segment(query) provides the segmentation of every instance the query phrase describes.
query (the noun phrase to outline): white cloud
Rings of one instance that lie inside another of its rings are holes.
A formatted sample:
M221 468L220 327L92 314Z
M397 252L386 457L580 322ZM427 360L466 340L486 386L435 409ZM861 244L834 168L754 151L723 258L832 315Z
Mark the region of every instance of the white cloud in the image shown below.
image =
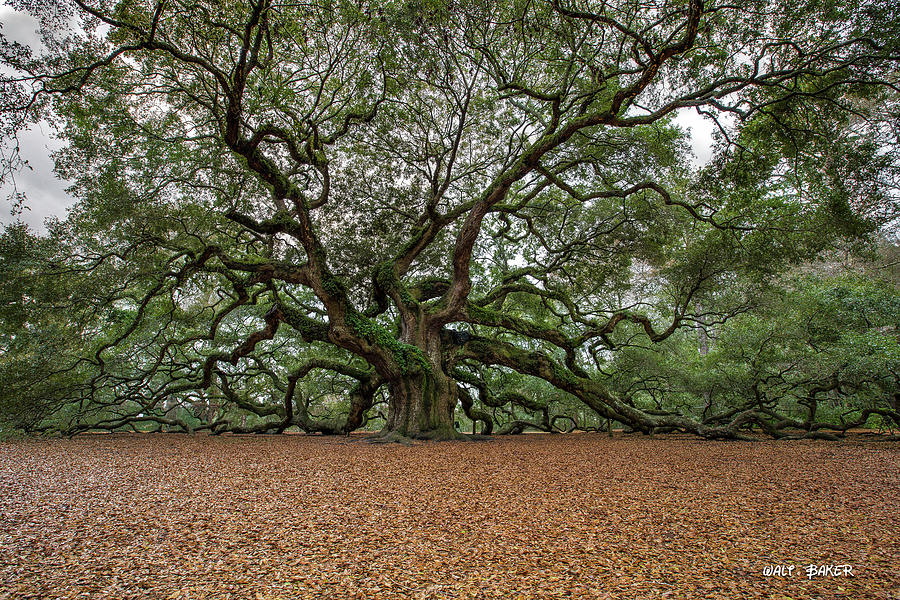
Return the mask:
M16 190L25 194L27 198L26 206L29 208L21 214L20 218L36 231L45 232L44 221L49 216L65 217L66 209L75 201L65 190L69 183L58 179L53 171L54 164L49 154L61 146L60 141L52 138L46 128L38 126L21 133L19 137L20 156L27 161L30 169L26 168L16 174ZM13 188L9 185L4 185L0 190L0 224L9 224L17 219L10 214L11 207L8 201L8 197Z
M12 40L29 47L35 52L40 52L43 47L40 34L40 24L38 20L32 16L26 13L17 11L6 5L0 5L0 25L2 25L1 33L8 39Z
M74 201L64 190L69 184L58 179L53 172L53 162L49 155L61 145L59 141L52 138L46 126L38 125L20 133L17 139L21 158L27 161L30 168L24 168L15 175L15 190L26 195L26 209L19 218L37 231L44 232L44 220L49 216L65 217L66 208ZM39 21L29 14L17 11L6 5L0 5L0 33L8 39L27 46L36 54L43 50ZM10 212L9 196L14 189L10 182L0 187L0 224L8 224L17 219ZM3 140L4 145L11 144L13 140Z
M713 133L716 128L715 124L700 115L692 108L690 109L683 109L678 112L674 120L677 124L688 131L691 143L691 147L695 158L693 162L697 166L701 166L707 163L712 158L713 138Z

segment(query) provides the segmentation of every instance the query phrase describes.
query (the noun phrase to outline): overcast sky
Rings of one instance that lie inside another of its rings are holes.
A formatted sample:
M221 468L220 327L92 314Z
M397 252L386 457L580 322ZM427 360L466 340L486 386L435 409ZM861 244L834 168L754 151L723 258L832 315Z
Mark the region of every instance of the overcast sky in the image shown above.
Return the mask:
M27 205L30 209L23 212L20 218L36 230L44 230L43 221L49 216L64 217L66 207L70 205L72 200L65 191L67 184L57 179L53 172L53 165L49 155L52 150L59 147L59 143L51 138L51 132L48 128L39 126L20 135L19 139L22 158L27 161L31 169L24 169L16 175L16 190L25 193L28 199ZM40 38L37 32L39 25L35 19L24 13L16 12L4 4L0 4L0 31L6 37L29 46L35 51L39 51L41 47ZM16 219L10 213L11 206L8 197L12 188L9 184L0 188L0 223L6 224ZM9 140L3 140L4 144Z
M52 132L46 127L36 127L20 136L21 155L28 162L31 169L23 169L16 177L16 188L27 195L27 208L19 218L38 231L45 231L44 222L47 217L54 216L64 219L67 207L74 201L66 192L67 183L58 179L53 172L53 164L49 156L53 149L60 148L60 143L52 138ZM4 4L0 4L0 22L2 34L8 38L30 46L37 52L41 46L38 32L38 22L27 14L16 12ZM690 130L692 146L697 162L702 163L709 159L713 126L691 110L680 113L676 120L681 126ZM0 224L7 224L17 219L9 213L11 206L8 198L11 186L0 187Z

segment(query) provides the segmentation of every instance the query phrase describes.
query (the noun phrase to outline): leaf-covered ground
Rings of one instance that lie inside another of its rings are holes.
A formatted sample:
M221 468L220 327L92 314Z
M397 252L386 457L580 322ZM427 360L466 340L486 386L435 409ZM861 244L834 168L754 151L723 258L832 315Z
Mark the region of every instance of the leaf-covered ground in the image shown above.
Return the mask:
M149 435L82 436L71 440L21 441L0 444L0 598L414 598L900 598L900 444L889 441L712 443L683 437L611 439L587 434L566 436L528 435L478 443L371 445L354 438ZM852 575L807 577L805 566L851 565ZM765 576L772 565L794 566L792 574Z

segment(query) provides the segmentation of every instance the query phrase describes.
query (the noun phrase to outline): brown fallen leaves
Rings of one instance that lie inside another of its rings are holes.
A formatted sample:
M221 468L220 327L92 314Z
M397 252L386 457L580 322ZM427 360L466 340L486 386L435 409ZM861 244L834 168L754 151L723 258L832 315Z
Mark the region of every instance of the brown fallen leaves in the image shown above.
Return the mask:
M529 435L484 442L373 446L354 438L145 435L84 436L71 440L0 443L0 598L239 599L314 598L715 598L828 599L900 598L900 443L883 441L722 443L681 437L612 439L588 434L567 436ZM852 565L853 576L806 578L805 566ZM795 566L791 575L764 576L771 565Z

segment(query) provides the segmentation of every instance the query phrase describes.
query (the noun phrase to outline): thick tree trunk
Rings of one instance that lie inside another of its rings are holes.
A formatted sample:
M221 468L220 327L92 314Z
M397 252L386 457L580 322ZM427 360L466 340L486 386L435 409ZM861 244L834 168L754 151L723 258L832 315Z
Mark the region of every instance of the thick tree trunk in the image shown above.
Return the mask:
M459 439L463 437L454 427L455 410L458 400L457 382L443 371L441 338L438 331L429 331L422 314L407 314L403 320L402 343L418 348L424 360L417 364L408 361L409 368L402 375L388 378L390 396L388 416L381 434L385 437L396 437L420 439ZM428 362L427 367L421 362Z
M429 371L421 371L390 382L390 396L388 418L382 433L386 435L394 435L419 439L456 439L462 437L454 428L454 415L457 402L456 382L448 377L436 366Z

